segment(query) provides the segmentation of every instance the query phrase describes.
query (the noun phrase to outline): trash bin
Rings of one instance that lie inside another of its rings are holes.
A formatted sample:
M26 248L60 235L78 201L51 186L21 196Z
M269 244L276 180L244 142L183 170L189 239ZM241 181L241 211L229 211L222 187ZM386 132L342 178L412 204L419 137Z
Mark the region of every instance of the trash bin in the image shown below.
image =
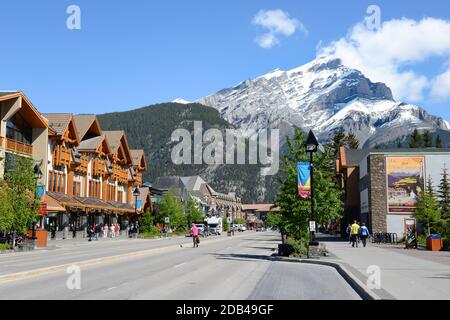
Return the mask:
M441 251L443 248L443 241L441 236L437 234L432 234L434 235L430 235L427 239L427 250L432 251Z

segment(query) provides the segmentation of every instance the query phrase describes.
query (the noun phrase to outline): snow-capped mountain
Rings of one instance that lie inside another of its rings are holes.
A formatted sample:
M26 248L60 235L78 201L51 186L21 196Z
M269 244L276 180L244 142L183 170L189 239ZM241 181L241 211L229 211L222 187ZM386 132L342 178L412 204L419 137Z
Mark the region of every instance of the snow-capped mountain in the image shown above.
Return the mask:
M439 129L450 130L450 124L443 119L429 114L423 109L417 106L395 101L389 88L384 83L373 83L357 70L344 66L339 59L320 57L305 65L289 71L276 70L255 79L244 81L232 88L226 89L195 101L218 109L223 118L247 134L267 128L279 128L282 135L290 134L294 125L305 130L313 129L321 140L328 140L337 129L353 133L360 139L360 145L371 146L391 141L409 134L414 128L435 130Z

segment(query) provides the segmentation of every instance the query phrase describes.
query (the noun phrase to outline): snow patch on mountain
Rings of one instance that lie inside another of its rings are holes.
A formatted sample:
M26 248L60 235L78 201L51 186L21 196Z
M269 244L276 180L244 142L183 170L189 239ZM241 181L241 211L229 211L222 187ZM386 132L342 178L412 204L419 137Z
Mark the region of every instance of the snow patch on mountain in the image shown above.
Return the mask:
M359 71L342 65L340 60L321 56L310 63L288 71L278 69L256 78L243 81L233 88L225 89L196 101L218 109L223 118L247 134L269 128L280 128L283 135L291 134L294 126L306 130L313 129L322 140L328 140L338 129L353 133L360 139L361 146L365 144L383 143L385 139L389 139L406 134L414 128L439 129L450 130L450 124L442 118L430 115L423 109L417 106L394 101L391 90L384 83L373 83Z

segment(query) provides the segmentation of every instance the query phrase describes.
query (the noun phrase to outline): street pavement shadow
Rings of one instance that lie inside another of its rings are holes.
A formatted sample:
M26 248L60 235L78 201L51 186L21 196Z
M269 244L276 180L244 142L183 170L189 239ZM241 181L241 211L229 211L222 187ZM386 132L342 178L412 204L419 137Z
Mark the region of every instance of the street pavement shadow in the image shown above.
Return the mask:
M266 247L252 246L248 246L244 248L254 249L267 250L273 251L277 250L276 248L272 247Z
M262 260L272 261L274 259L270 256L266 255L262 255L242 254L222 254L214 253L213 255L216 259L225 260L245 261L249 261Z

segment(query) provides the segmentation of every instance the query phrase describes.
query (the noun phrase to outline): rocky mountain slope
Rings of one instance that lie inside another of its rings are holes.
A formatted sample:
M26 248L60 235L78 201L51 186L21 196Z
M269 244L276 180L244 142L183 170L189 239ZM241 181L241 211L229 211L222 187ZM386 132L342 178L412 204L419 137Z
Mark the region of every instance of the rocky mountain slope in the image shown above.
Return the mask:
M197 100L199 103L216 108L224 119L247 134L267 128L279 128L282 136L292 133L292 127L296 126L306 131L312 128L323 142L328 140L335 131L342 130L353 133L358 137L361 146L368 147L389 142L408 135L414 128L436 130L450 130L450 124L442 118L431 115L423 108L394 100L391 90L384 83L373 83L360 72L342 65L341 60L321 57L301 67L288 71L276 70L255 79L244 81L232 88L222 90L214 94Z

